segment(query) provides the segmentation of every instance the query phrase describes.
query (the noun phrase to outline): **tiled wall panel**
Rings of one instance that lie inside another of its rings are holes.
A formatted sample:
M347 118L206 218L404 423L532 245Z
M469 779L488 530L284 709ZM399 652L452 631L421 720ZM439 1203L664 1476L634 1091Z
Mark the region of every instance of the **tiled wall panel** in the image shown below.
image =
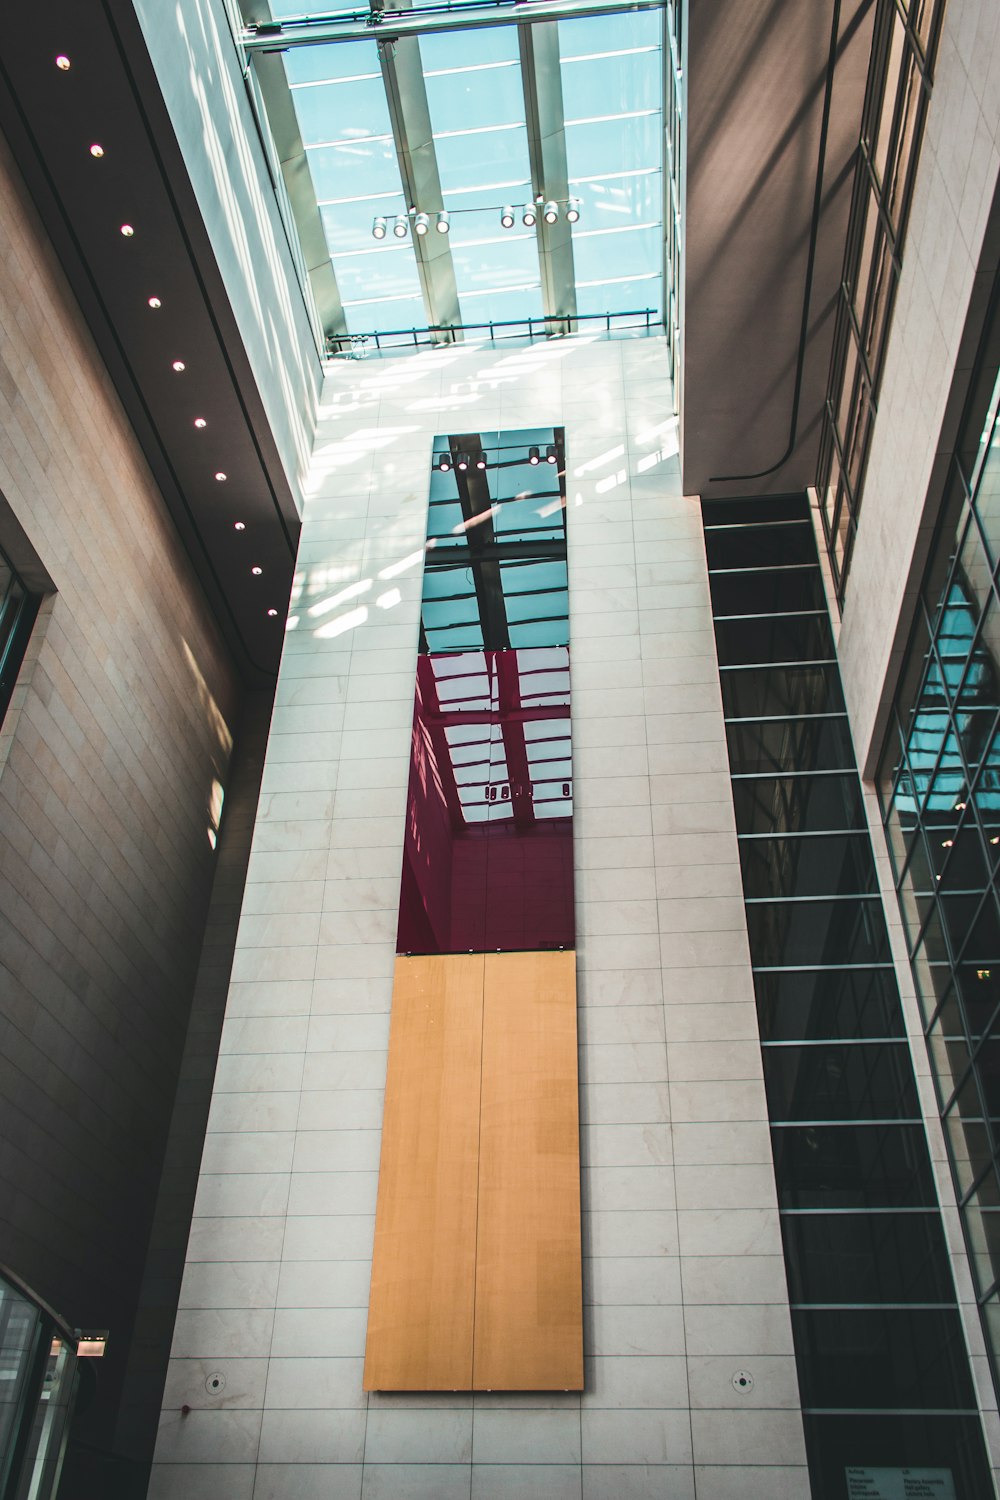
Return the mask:
M681 496L663 342L576 340L502 352L456 348L335 368L326 388L232 990L151 1497L294 1500L315 1496L615 1500L714 1500L800 1500L807 1486L699 509ZM572 665L586 1380L584 1394L362 1395L361 1382L407 777L430 438L458 421L484 428L566 423ZM749 1393L733 1387L739 1369L755 1376ZM227 1376L219 1394L205 1388L213 1371Z

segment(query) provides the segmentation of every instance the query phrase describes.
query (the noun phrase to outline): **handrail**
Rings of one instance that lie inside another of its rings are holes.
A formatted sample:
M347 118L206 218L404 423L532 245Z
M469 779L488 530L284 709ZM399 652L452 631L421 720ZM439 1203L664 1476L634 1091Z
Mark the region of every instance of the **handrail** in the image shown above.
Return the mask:
M454 335L487 331L491 340L497 337L496 330L508 329L527 330L527 337L533 342L537 336L548 338L569 336L578 324L603 323L605 332L622 331L620 319L642 319L640 326L646 333L663 326L662 316L656 309L646 308L621 312L563 315L539 315L526 318L415 328L377 331L360 334L327 335L327 352L330 357L363 357L368 351L365 346L374 341L375 351L382 352L384 340L411 339L414 347L439 343L443 345L457 342ZM517 337L517 333L500 336Z
M73 1329L63 1316L57 1312L14 1271L4 1264L0 1262L0 1278L11 1286L13 1290L29 1302L46 1318L54 1324L59 1334L75 1351L79 1335L77 1330Z

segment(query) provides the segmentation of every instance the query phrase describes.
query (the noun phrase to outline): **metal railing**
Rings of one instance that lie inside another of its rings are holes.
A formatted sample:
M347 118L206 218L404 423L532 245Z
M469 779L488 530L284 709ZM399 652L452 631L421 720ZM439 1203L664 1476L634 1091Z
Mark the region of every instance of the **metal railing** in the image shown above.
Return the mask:
M465 323L449 326L388 330L362 334L329 335L326 340L326 351L329 357L364 358L368 353L394 349L451 344L458 341L458 337L485 333L490 341L507 338L521 338L533 342L537 339L565 337L580 330L580 325L598 325L598 330L607 333L635 331L658 332L663 330L663 316L658 310L648 308L618 313L576 314L569 316L536 316L523 319Z

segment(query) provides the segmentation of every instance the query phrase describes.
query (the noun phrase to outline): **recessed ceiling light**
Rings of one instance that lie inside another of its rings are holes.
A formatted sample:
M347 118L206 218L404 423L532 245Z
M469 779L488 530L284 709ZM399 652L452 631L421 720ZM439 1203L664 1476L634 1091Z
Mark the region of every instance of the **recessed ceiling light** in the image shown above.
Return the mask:
M234 524L234 530L241 531L245 530L245 523L241 521L236 521Z
M100 144L94 143L89 148L91 156L98 159L102 158L105 154L104 149Z
M269 617L276 617L278 613L277 609L273 607L270 607L267 612Z
M154 310L159 309L162 305L161 299L155 295L148 298L148 306Z
M228 476L223 471L219 471L215 473L215 477L216 481L221 482L225 482Z
M254 576L260 576L263 570L260 566L256 565L251 568L251 571Z
M60 54L55 59L56 66L62 71L68 71L71 66L71 62L68 56Z
M185 365L183 361L179 360L175 360L172 364L173 370L178 373L185 371Z
M127 238L132 237L135 232L133 226L127 223L121 225L120 231L123 236Z
M204 417L199 417L194 420L194 426L198 429L203 429L207 427L207 421Z

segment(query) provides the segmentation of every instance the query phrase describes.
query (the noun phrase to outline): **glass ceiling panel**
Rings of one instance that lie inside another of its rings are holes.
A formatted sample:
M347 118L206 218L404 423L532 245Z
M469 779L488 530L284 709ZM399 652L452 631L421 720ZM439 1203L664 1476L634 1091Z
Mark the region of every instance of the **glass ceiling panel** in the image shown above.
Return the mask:
M508 232L500 229L498 207L505 203L524 203L531 195L527 132L516 29L505 27L423 36L419 42L444 204L452 213L450 241L463 322L510 321L543 314L536 235L519 224Z
M581 217L573 232L578 311L597 314L649 307L659 313L662 297L662 14L652 10L558 21L569 192L580 200ZM444 206L452 213L449 241L459 299L459 316L464 323L516 322L543 316L538 233L517 222L509 232L499 227L499 205L522 206L531 196L528 137L516 26L500 26L421 35L419 47ZM374 35L358 42L291 47L282 54L349 331L426 328L428 321L411 234L394 239L391 220L407 210ZM271 12L277 21L303 15L301 0L275 0ZM374 242L370 228L376 213L390 219L387 240ZM439 0L409 0L414 7Z
M371 238L371 223L376 212L392 217L406 209L375 40L363 42L291 49L282 55L347 322L349 332L426 326L427 319L411 243L391 236L379 244Z
M662 83L661 60L662 16L653 11L642 11L559 22L559 31L566 144L571 194L581 200L581 218L573 237L579 313L662 307Z

